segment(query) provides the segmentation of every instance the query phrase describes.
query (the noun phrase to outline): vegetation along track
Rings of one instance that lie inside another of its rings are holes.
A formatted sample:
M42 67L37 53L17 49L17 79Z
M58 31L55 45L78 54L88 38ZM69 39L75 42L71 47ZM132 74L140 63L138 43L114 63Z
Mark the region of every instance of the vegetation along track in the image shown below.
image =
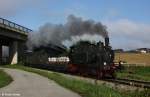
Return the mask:
M150 89L150 80L149 82L147 81L134 80L128 79L117 78L115 79L104 79L100 81L103 81L115 83L127 85L139 87L144 88ZM84 80L85 78L85 80L89 78L92 80L95 80L96 78L90 76L86 77L83 77L79 75L75 74L73 74L72 78L73 76L76 77L74 76L78 77L77 76L83 79ZM69 76L70 74L67 72L60 71L62 72L60 73L63 73ZM57 69L56 72L58 72ZM55 70L54 69L54 71L55 71ZM70 77L71 77L71 76L70 75Z
M119 78L115 79L105 79L105 81L113 82L116 83L128 85L133 86L144 88L150 89L150 82L146 81L133 80L129 79L124 79Z

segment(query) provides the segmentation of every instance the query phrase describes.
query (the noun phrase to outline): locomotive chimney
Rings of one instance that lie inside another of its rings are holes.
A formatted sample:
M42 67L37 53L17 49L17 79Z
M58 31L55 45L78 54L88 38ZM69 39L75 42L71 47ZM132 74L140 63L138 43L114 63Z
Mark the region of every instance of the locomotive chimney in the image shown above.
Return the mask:
M105 46L109 46L109 37L105 37Z

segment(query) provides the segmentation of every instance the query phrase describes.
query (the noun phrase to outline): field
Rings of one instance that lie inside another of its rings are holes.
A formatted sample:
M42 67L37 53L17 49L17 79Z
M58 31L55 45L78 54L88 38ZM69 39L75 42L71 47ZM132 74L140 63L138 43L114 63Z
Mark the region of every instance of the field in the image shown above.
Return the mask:
M126 64L130 64L135 65L136 64L137 65L146 66L150 66L150 53L145 54L137 53L116 53L115 56L115 61L118 62L119 60L123 61L128 63Z
M150 73L150 53L145 54L137 53L115 53L115 62L121 61L125 62L124 67L125 65L124 70L120 71L122 72L117 72L117 77L122 78L126 78L139 80L150 81L150 77L149 79Z

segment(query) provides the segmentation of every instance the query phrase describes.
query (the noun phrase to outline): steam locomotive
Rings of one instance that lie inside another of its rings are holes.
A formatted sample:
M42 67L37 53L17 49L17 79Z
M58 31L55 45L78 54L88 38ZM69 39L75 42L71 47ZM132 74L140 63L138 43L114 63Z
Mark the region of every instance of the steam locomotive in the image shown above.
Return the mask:
M93 75L97 77L99 79L107 76L115 78L115 69L116 69L113 61L114 59L114 53L110 45L109 44L109 39L107 36L105 39L105 45L103 42L93 43L86 41L81 41L70 47L70 50L66 57L59 57L57 56L53 57L48 54L52 54L48 52L43 52L48 50L36 51L31 54L27 54L25 63L29 66L35 67L38 68L53 70L62 72L61 71L65 72L74 73L82 75Z
M72 73L79 73L84 75L88 75L90 74L95 75L99 78L102 78L107 76L115 78L115 69L116 69L113 61L114 59L114 53L111 47L110 45L109 47L109 39L107 36L105 39L105 44L104 46L103 42L99 42L94 44L87 41L83 41L79 42L75 45L74 45L70 48L69 57L70 61L68 65L68 69L67 70Z

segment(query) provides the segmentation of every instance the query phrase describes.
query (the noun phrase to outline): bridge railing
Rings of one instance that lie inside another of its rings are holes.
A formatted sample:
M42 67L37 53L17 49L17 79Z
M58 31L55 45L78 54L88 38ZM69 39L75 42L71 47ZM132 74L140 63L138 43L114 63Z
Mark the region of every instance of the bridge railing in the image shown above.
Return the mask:
M27 33L32 32L32 30L22 26L15 23L2 18L0 18L0 26L10 29L15 31L20 32L24 34L29 34Z

